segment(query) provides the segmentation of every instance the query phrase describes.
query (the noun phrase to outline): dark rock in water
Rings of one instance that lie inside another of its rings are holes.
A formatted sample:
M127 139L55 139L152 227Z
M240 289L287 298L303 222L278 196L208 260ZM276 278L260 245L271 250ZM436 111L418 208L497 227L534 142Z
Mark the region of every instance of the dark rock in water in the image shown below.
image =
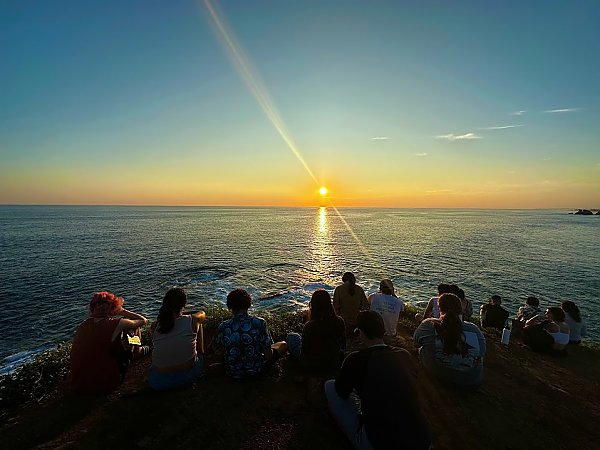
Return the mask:
M596 213L596 215L600 215L600 211L599 209Z
M578 215L593 215L593 214L590 210L584 209L579 209L573 214Z

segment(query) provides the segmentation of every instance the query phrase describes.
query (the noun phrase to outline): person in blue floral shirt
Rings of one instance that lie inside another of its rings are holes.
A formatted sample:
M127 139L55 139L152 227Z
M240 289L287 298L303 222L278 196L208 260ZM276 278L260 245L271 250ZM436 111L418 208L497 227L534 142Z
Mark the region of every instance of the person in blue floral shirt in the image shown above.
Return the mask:
M283 342L274 343L264 319L249 315L248 310L251 305L251 296L245 289L235 289L227 295L227 307L234 314L232 318L224 321L219 325L213 344L217 351L223 351L223 362L226 373L234 379L242 379L261 375L273 365L287 350L287 344Z

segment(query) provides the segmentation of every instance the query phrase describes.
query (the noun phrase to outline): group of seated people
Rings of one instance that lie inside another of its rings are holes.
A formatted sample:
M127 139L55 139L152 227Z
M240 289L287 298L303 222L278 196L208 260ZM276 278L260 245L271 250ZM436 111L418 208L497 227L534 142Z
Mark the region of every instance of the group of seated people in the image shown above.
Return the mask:
M342 276L343 283L334 290L333 301L328 291L320 289L313 292L309 305L308 318L301 333L290 332L284 341L274 342L265 320L247 313L253 301L247 290L235 289L228 294L226 303L233 316L220 323L210 346L221 359L224 372L233 379L249 379L261 377L286 353L297 360L305 373L325 379L336 376L324 383L325 395L335 420L356 448L429 448L430 442L426 422L420 410L415 388L408 370L409 352L386 345L387 337L394 336L404 304L397 296L391 279L382 279L379 291L367 296L352 273L348 272ZM186 312L187 295L184 289L174 287L166 293L156 321L151 326L153 349L129 344L130 339L148 320L123 308L123 299L107 292L96 293L89 305L89 317L78 328L72 346L70 381L74 391L88 393L105 392L115 389L123 379L128 364L134 357L152 352L152 362L148 376L148 385L155 390L166 390L190 385L202 375L204 368L204 347L203 324L207 318L204 312ZM414 340L423 368L444 383L475 389L482 383L486 341L478 326L464 319L470 315L471 307L462 290L454 285L440 284L437 296L431 299L414 333ZM347 337L356 337L361 343L362 350L345 355ZM564 315L558 318L553 308L549 308L549 321L558 320L557 329L548 333L563 333ZM527 318L527 324L536 319L526 307L517 317ZM569 314L572 319L579 318L578 310ZM408 445L407 436L415 440Z
M509 321L510 312L501 306L502 300L499 295L492 295L488 303L481 306L480 315L481 326L501 329L509 326L514 334L522 334L524 343L537 352L553 354L559 356L565 356L567 345L578 345L586 334L586 324L576 304L570 300L562 302L560 306L549 307L542 313L538 298L531 296L527 297L524 305L519 308L515 318Z

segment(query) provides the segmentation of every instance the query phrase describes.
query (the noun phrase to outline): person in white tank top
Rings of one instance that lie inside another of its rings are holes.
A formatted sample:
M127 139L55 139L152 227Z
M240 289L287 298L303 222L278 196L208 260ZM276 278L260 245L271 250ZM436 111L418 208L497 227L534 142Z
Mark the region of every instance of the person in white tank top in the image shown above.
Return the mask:
M397 326L400 313L404 310L404 303L395 295L392 281L388 279L385 279L380 282L380 292L369 295L368 301L370 305L370 310L379 313L383 320L385 328L385 335L390 336L395 336L397 331Z
M204 311L183 315L183 310L187 301L187 294L182 288L172 288L166 294L156 322L152 325L152 332L154 348L149 376L149 386L155 390L166 390L190 385L202 374L203 364L203 335L202 324L206 317Z

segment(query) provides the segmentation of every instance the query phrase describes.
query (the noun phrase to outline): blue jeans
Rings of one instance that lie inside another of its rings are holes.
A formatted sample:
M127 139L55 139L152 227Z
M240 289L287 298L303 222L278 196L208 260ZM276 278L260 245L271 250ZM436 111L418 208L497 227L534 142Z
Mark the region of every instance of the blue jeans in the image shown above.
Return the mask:
M157 371L151 367L148 380L150 387L154 390L166 390L189 386L202 375L203 365L203 357L200 355L196 361L195 365L190 370L168 373L162 373Z
M347 400L342 398L336 393L334 380L327 380L324 385L325 392L331 413L338 425L356 450L374 450L368 439L365 428L360 421L360 400L354 391Z

